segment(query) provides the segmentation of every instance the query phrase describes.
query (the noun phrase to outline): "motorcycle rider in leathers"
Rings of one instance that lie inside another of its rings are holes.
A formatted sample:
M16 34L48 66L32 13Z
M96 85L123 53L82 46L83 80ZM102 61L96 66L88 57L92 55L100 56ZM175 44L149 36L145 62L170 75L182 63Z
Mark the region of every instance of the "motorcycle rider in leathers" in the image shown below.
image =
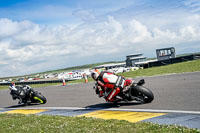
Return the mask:
M99 95L99 97L105 96L103 97L109 102L114 102L116 99L116 97L120 98L122 97L117 96L125 87L131 84L132 84L133 80L128 80L130 79L125 80L125 78L121 76L115 75L114 73L107 71L102 71L101 73L97 72L93 72L91 73L91 77L97 82L96 89L97 89L96 91ZM107 89L110 89L108 92Z

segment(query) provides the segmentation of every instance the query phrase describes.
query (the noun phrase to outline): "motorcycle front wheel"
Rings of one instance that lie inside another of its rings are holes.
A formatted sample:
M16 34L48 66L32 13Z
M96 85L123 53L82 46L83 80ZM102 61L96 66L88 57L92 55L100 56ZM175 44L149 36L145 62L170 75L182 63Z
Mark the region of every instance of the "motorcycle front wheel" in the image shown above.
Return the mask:
M141 101L145 103L149 103L153 101L154 97L154 96L151 90L143 86L136 85L138 86L134 86L132 87L130 92L133 97L137 97L136 98L137 101Z
M39 93L35 93L33 97L35 103L36 102L41 104L45 104L47 100L46 99L43 95Z

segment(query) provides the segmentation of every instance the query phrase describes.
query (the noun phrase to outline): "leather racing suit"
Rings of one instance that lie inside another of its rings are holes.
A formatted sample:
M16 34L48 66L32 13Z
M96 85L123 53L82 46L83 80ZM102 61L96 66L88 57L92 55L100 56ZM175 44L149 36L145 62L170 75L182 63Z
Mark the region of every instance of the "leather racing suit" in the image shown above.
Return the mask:
M125 83L125 78L124 78L121 76L116 75L113 73L106 71L104 71L100 73L99 76L96 81L97 81L97 85L98 85L97 87L99 91L99 95L100 97L104 96L106 100L107 101L111 102L115 101L115 97L121 92L124 87Z

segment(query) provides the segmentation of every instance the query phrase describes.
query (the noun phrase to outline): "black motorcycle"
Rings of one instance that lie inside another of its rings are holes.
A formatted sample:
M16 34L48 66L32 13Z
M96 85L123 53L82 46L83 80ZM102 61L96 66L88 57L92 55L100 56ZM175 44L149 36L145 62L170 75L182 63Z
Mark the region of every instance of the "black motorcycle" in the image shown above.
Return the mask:
M121 90L121 91L115 98L114 104L115 103L122 101L129 102L129 101L133 101L133 100L137 101L141 103L149 103L153 101L154 97L154 96L153 92L149 89L143 86L145 84L145 80L143 79L141 79L138 83L134 83L129 86L127 86ZM107 88L105 92L104 91L104 96L103 96L105 99L112 90L108 88ZM95 84L94 89L96 90L96 94L99 94L99 92L97 88L97 84Z
M27 85L20 85L14 86L16 85L11 85L9 88L11 92L10 93L11 97L12 95L13 100L19 99L18 105L19 104L23 104L27 105L33 103L45 104L47 100L46 99L40 92L34 90L34 89Z

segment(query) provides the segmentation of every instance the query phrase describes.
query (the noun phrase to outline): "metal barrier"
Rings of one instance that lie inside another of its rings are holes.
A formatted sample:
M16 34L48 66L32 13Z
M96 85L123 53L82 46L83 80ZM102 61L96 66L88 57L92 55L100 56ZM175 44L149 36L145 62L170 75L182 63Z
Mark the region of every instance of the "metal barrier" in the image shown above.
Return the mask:
M43 81L31 81L19 82L15 82L16 85L22 85L27 84L25 85L35 84L39 84L52 83L61 83L64 81L62 80L47 80ZM10 85L12 83L0 83L0 86L6 85ZM66 82L71 81L73 80L66 80Z
M200 59L200 54L194 54L190 55L184 56L168 59L166 60L162 60L153 62L149 62L148 65L147 67L146 65L146 68L160 66L172 64L177 63L184 62L185 61L189 61L193 60Z

